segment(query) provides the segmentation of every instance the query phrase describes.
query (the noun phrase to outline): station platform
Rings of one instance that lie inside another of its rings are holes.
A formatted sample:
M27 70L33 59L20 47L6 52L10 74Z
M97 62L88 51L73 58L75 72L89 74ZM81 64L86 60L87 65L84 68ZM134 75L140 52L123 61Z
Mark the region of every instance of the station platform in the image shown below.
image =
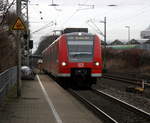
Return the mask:
M12 90L10 94L6 100L5 101L4 105L0 107L0 123L102 123L102 121L97 117L83 105L65 90L62 88L48 76L43 74L38 74L40 75L36 75L36 79L31 81L31 80L22 81L22 95L20 98L16 98L16 94L15 90Z

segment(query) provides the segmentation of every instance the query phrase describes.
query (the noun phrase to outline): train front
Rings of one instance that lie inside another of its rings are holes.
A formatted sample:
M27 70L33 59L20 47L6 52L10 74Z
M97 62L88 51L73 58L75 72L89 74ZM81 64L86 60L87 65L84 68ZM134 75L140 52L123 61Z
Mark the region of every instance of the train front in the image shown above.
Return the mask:
M75 32L73 33L71 33L65 34L64 39L61 43L63 43L62 46L63 46L60 57L62 57L61 66L61 71L66 73L66 75L70 76L73 80L74 84L82 85L86 85L90 86L94 83L96 83L96 81L97 77L101 77L102 73L102 66L101 49L101 45L100 40L98 37L98 36L87 33ZM66 50L67 48L66 53L65 52L65 48ZM66 43L66 48L65 47L64 43L65 45ZM63 59L65 60L62 60Z

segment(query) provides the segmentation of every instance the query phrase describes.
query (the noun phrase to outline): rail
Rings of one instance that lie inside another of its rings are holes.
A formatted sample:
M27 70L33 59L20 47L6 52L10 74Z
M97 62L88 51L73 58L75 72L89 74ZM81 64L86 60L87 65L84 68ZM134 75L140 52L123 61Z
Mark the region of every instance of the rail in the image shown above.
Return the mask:
M117 80L124 82L133 84L142 85L142 82L144 82L144 84L146 87L150 87L150 82L149 84L148 80L143 79L139 79L129 78L121 76L117 76L108 74L104 74L106 75L103 75L103 77L108 79Z
M70 88L69 92L74 96L84 103L87 106L95 113L105 122L110 123L127 123L135 122L148 123L150 120L150 114L145 111L134 106L118 99L101 91L97 90L91 88L91 90L71 90Z
M11 67L11 68L1 73L0 74L0 105L2 101L5 96L8 92L14 85L17 81L17 67L15 66L16 67Z
M95 105L90 102L85 98L76 93L74 90L71 89L67 91L71 92L70 93L82 102L87 106L95 113L102 119L105 121L103 122L112 123L118 123L118 122L103 111Z
M117 98L106 93L102 91L95 89L91 89L94 91L99 94L104 96L117 103L120 105L121 105L129 109L130 110L139 114L147 119L149 119L150 121L150 113L149 113L145 111L130 104Z

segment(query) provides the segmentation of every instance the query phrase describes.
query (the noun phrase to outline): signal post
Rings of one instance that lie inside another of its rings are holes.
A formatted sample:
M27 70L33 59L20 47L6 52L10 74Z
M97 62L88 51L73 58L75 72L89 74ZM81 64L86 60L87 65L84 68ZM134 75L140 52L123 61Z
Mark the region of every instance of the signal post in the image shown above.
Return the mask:
M16 0L16 11L17 15L18 19L17 17L15 24L12 26L12 30L15 30L16 32L17 47L17 97L20 97L21 95L21 83L22 85L21 80L21 36L20 38L21 31L25 31L26 29L26 28L21 18L21 0Z

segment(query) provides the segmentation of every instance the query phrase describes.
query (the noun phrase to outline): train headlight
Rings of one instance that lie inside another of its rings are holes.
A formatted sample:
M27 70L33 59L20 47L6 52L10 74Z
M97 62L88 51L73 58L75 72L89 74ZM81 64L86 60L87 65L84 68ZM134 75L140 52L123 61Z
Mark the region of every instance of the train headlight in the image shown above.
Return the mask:
M62 62L61 64L62 66L66 66L68 64L66 62Z
M78 35L81 36L82 34L83 33L79 32Z
M98 66L101 64L99 62L95 62L95 65Z

